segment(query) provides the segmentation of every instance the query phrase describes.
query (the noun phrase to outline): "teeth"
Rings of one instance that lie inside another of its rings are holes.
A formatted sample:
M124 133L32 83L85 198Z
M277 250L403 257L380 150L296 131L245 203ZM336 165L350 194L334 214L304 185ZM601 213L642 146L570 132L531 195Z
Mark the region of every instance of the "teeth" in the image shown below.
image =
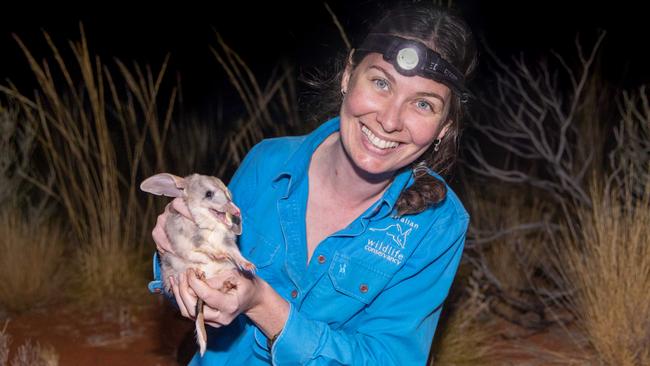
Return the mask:
M362 125L362 131L373 145L374 146L381 149L394 148L398 146L399 144L398 142L382 140L371 132L367 127Z

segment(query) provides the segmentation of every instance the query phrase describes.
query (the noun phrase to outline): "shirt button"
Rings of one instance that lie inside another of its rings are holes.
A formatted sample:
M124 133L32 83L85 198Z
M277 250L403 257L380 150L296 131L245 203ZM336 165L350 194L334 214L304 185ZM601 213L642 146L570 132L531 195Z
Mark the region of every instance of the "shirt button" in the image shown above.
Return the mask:
M293 298L297 298L298 294L298 291L297 290L293 290L292 292L291 290L291 297Z
M367 293L368 289L368 285L366 284L361 284L359 288L360 292L365 293Z
M322 264L325 263L326 259L327 258L323 255L320 255L317 257L318 263Z

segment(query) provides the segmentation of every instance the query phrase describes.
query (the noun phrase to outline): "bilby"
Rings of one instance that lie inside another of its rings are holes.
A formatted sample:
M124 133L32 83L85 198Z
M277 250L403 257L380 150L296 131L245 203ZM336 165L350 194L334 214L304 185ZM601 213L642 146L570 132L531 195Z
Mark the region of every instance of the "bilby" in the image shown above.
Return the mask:
M158 195L173 197L182 197L186 203L194 221L185 217L178 213L173 213L168 217L164 226L164 230L170 240L172 251L161 254L161 267L163 284L166 291L171 292L170 275L178 282L178 274L193 269L209 278L224 270L238 269L252 272L256 267L241 255L236 242L236 236L241 234L242 224L240 209L232 202L231 193L222 181L215 177L193 174L183 178L167 173L160 173L145 179L140 186L141 190ZM205 353L207 342L203 310L203 302L199 297L196 308L196 319L195 323L199 348L201 356ZM229 285L225 284L222 291L227 291Z

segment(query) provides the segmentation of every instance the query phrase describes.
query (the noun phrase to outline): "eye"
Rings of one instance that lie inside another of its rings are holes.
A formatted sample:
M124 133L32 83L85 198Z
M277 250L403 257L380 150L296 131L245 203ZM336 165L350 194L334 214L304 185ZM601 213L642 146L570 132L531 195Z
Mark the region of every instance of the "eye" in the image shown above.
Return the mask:
M420 109L428 111L433 111L433 106L428 102L424 100L421 100L416 103L418 109Z
M205 198L212 198L213 194L213 191L206 191L205 196Z
M389 84L387 80L381 78L377 78L372 80L375 85L376 86L380 89L384 90L388 88L389 86Z

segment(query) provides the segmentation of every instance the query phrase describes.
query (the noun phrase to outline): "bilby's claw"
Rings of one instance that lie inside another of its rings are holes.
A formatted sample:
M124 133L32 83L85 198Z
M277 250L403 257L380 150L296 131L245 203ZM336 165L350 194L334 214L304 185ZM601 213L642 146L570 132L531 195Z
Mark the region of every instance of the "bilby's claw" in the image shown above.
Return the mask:
M253 263L249 262L244 262L240 264L240 266L242 269L247 271L251 273L255 273L256 269L255 265Z

